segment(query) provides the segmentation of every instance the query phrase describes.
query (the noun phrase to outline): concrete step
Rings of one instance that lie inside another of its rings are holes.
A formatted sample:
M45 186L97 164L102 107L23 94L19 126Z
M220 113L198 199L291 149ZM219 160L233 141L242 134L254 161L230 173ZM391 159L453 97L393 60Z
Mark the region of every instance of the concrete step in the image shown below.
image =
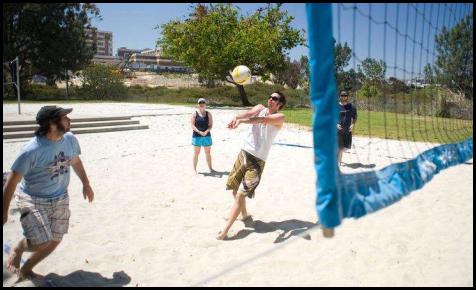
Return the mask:
M74 134L99 133L108 132L125 131L130 130L134 130L149 129L148 125L127 125L125 126L115 126L101 127L89 128L77 129L73 129L70 131ZM29 138L34 136L34 132L28 132L18 133L14 132L16 133L4 133L3 135L3 139Z
M71 119L72 124L73 123L87 122L108 121L109 121L130 120L133 116L118 116L114 117L99 117L81 118L77 118ZM35 125L37 124L35 120L23 120L19 121L5 121L3 122L3 126L27 125Z
M76 123L72 122L71 124L71 128L73 129L77 128L98 127L117 126L122 125L135 125L140 123L140 121L138 120L127 120L125 121L109 121L103 122L105 121L97 122L88 122ZM37 130L35 129L39 127L36 125L18 125L14 126L9 126L3 127L3 132L13 132L32 131Z

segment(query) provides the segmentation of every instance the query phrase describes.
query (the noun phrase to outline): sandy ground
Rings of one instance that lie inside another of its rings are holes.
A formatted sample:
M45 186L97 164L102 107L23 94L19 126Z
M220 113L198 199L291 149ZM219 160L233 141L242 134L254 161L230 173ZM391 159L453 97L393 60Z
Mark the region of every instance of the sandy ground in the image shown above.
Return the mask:
M412 193L394 205L358 220L348 218L337 230L333 239L325 239L319 230L304 237L298 236L315 223L315 173L313 165L312 132L289 124L279 133L271 151L255 199L247 201L249 211L254 215L254 224L235 223L230 231L231 240L215 241L216 234L223 226L232 204L232 193L225 190L225 181L239 151L247 124L234 131L226 129L226 124L237 110L231 109L211 109L215 120L212 151L214 168L222 174L209 176L203 152L199 161L199 174L195 175L192 168L191 130L189 124L192 108L164 105L112 103L96 104L71 104L74 110L70 117L156 114L137 118L150 126L148 130L77 135L82 149L81 157L96 195L92 205L83 200L81 183L76 175L72 174L70 189L72 215L69 232L55 252L35 268L52 286L179 286L196 285L205 280L209 286L473 286L473 161L443 171L422 189ZM432 146L432 144L388 142L355 137L354 148L343 156L349 166L342 169L347 173L381 168L391 162L403 161ZM18 213L12 203L9 222L3 228L4 266L6 261L5 247L11 246L22 237ZM22 105L22 117L17 117L15 104L3 104L3 120L33 119L41 104ZM9 169L25 140L3 140L3 171ZM6 273L4 268L3 286L28 286L30 281L14 284L16 278ZM269 253L244 264L240 262L267 251ZM214 279L209 278L222 271L226 271Z

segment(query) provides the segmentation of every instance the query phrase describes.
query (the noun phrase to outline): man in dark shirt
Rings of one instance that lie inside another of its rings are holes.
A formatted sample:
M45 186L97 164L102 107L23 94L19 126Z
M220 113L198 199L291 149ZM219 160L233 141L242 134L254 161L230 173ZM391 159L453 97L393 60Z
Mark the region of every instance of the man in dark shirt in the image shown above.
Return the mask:
M338 146L339 144L338 153L338 164L340 165L342 162L342 157L344 148L349 149L351 148L352 140L352 131L355 124L357 118L357 114L356 109L351 103L348 103L348 95L346 91L342 91L340 94L339 109L339 123L337 124L338 134Z

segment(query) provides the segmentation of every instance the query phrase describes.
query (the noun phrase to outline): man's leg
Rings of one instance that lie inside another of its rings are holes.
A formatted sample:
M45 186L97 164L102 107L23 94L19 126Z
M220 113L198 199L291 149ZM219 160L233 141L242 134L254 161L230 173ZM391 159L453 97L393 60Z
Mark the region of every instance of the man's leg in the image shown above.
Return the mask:
M33 267L46 257L56 248L59 243L55 241L51 241L38 245L34 246L29 244L26 238L23 238L12 250L9 256L7 263L7 269L14 273L19 274L20 268L20 263L22 256L24 252L35 252L25 263L22 268L20 272L27 273L32 272Z
M18 275L20 280L33 277L39 276L32 271L34 267L52 253L57 247L61 243L58 241L50 241L43 244L33 253L20 270Z
M219 232L218 236L217 237L218 240L222 240L226 238L228 232L234 222L238 216L241 210L241 208L245 199L245 196L240 194L236 194L235 199L235 201L232 208L226 225L223 231Z
M251 216L252 215L248 215L246 207L246 199L243 199L243 203L241 209L241 220L244 221L250 218ZM237 192L237 190L233 190L233 196L234 200L236 200Z
M338 163L339 167L342 161L343 149L344 148L338 148Z

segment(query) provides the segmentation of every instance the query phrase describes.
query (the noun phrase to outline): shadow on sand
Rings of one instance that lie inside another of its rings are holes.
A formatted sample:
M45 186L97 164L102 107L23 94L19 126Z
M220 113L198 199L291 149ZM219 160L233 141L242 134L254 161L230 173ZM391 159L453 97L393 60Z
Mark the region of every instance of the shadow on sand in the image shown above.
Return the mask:
M222 175L229 175L230 172L226 171L221 172L219 171L216 171L212 172L200 172L197 174L201 174L208 177L215 177L220 178L224 176Z
M315 226L316 226L316 223L308 222L295 219L290 219L292 220L288 220L277 222L265 222L258 220L249 220L245 222L247 228L240 231L235 235L231 237L227 238L227 240L235 240L242 239L253 233L270 233L279 230L283 232L278 235L274 243L280 243L288 239L293 236L296 236L302 233ZM311 239L310 234L302 237L307 240Z
M342 166L348 167L353 169L362 168L374 168L377 166L374 164L370 164L354 163L342 163L341 167Z

